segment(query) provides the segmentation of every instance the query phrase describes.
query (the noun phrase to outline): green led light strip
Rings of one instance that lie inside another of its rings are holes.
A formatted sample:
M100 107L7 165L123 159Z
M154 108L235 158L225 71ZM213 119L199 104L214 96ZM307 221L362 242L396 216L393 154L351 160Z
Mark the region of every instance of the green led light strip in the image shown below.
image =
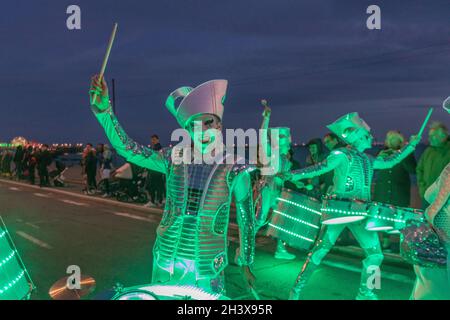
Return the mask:
M15 253L14 249L7 257L0 261L0 267L1 267L13 258L11 257L14 257Z
M404 223L407 221L398 219L391 218L380 216L372 216L369 218L373 218L377 219L390 221L395 222Z
M292 201L284 199L279 197L277 200L285 202L301 208L303 209L319 215L321 216L322 214L321 212L317 211L303 205L301 205Z
M319 227L318 226L305 221L299 219L286 214L286 213L281 212L277 210L273 210L274 212L279 214L283 216L293 220L297 222L301 223L314 228L319 229Z
M352 215L367 216L367 212L348 211L344 210L336 209L325 208L321 209L325 212L338 213L349 215Z
M2 238L6 235L6 231L2 231L4 232L0 233L0 240Z
M17 277L13 280L7 284L1 289L0 290L0 294L2 294L6 292L6 291L12 287L24 276L25 272L26 271L21 271Z
M269 226L293 236L297 237L310 242L314 242L313 240L297 234L290 231L289 231L277 226L270 223L269 222Z

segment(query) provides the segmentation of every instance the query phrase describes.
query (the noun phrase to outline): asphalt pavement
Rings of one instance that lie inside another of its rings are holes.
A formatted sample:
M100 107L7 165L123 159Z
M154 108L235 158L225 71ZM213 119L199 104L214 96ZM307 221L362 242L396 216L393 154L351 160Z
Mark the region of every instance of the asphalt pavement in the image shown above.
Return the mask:
M96 281L96 290L89 298L112 288L117 282L127 287L148 284L151 278L152 249L155 239L155 232L161 216L161 211L99 198L82 195L76 186L59 189L34 187L22 183L0 180L0 214L6 222L8 228L37 288L31 299L49 299L48 290L54 282L65 276L67 267L74 264L80 267L82 274L91 275ZM361 262L358 255L347 253L345 248L329 254L313 277L304 292L304 299L354 299L359 283ZM277 260L272 256L276 245L272 239L260 236L257 239L256 259L254 269L257 280L256 289L262 299L286 299L305 258L305 252L289 249L298 256L292 261ZM389 259L381 268L381 289L376 291L381 299L408 299L413 286L414 274L411 267L400 263L389 263ZM233 299L253 299L244 286L240 269L231 263L226 270L227 295ZM229 233L229 260L233 262L235 249L239 241L235 222L231 221Z

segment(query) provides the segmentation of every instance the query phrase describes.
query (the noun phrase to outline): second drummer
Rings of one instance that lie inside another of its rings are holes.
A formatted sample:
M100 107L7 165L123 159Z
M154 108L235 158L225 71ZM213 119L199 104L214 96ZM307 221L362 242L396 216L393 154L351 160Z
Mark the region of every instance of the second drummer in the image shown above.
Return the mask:
M279 137L277 147L275 143L268 143L268 134L264 134L260 136L260 147L262 148L260 154L262 159L260 159L264 164L268 164L273 171L271 174L263 175L260 186L260 206L256 212L256 228L259 229L267 223L270 210L276 207L277 203L277 199L280 195L285 181L280 177L275 174L288 172L292 169L292 165L290 159L291 140L290 129L285 127L272 129L278 129ZM289 260L295 259L295 255L288 252L282 240L277 239L277 248L275 254L275 258ZM262 104L265 108L263 114L263 121L261 126L262 132L268 132L271 112L266 100L261 100ZM278 156L277 166L270 162L274 155L269 153L269 149L277 148Z
M354 201L356 200L370 202L370 189L374 169L388 169L397 164L412 152L420 141L420 137L414 136L410 139L410 143L398 151L388 157L382 158L375 158L363 152L371 147L373 138L369 127L357 113L350 113L338 119L327 127L350 146L333 150L327 158L321 163L291 172L283 177L289 180L294 181L311 178L334 170L333 186L330 194L340 200ZM364 223L360 222L337 224L325 226L315 245L309 255L290 293L290 299L299 299L302 290L313 273L330 250L334 245L338 237L345 227L349 228L364 251L366 256L364 260L359 290L356 299L361 300L376 300L377 296L367 284L371 273L367 272L369 267L379 267L383 261L383 257L377 232L367 231Z

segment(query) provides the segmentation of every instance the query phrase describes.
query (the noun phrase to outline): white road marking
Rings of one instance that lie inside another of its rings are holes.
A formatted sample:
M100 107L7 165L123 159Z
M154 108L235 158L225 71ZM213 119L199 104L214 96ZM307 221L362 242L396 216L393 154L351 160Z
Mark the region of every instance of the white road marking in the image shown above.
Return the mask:
M89 206L88 204L74 201L66 199L61 199L59 200L65 203L79 206Z
M151 222L157 222L158 219L156 219L152 217L145 217L137 215L130 214L121 212L112 212L114 215L128 218L142 221Z
M381 270L381 279L387 279L391 280L408 284L413 284L414 280L407 276L400 274L392 273ZM350 265L344 263L328 261L322 261L322 263L321 264L352 272L361 273L361 267L358 267Z
M20 191L20 189L15 187L9 187L9 190L16 191Z
M34 224L28 222L26 223L25 224L32 227L36 229L40 229L40 227Z
M52 249L52 247L48 244L26 233L22 231L17 231L16 233L20 236L29 241L43 248L50 249Z
M54 188L51 189L47 188L42 188L38 186L27 184L22 183L9 180L4 180L0 178L0 182L4 185L8 184L9 185L13 185L22 186L26 188L33 189L41 191L50 191L53 193L62 194L67 196L74 197L85 200L92 201L101 202L116 206L122 207L129 208L133 210L137 210L142 211L146 213L152 213L156 214L161 215L163 210L156 208L147 208L141 205L126 203L119 202L111 199L107 199L103 198L90 196L86 195Z
M50 196L45 194L39 193L33 193L34 195L40 197L49 198Z

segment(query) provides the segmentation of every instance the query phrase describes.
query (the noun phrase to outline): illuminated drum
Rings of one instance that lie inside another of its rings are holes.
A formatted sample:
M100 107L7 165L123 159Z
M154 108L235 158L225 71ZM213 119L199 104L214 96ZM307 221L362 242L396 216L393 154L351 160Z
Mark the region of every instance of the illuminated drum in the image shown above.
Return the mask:
M397 208L395 206L378 202L372 202L369 206L369 216L366 225L366 229L370 231L390 231L394 230L397 224L402 222L398 214Z
M3 221L0 216L0 300L22 300L29 299L31 293L34 287L18 253L15 247Z
M110 300L229 300L229 298L219 294L208 293L202 289L190 286L164 285L145 285L143 286L138 286L127 288L120 288L117 292Z
M406 221L409 220L423 221L424 219L424 215L423 217L424 212L423 210L411 208L401 207L397 207L397 211L396 220L394 227L395 228L387 233L394 234L400 234L400 230L404 229L406 226Z
M351 200L332 198L325 198L322 203L322 223L326 225L340 224L349 223L360 221L366 218L368 214L367 209L367 203L362 201L356 200Z
M283 189L282 195L278 198L277 207L273 212L270 221L268 225L267 234L268 235L286 242L290 246L294 248L308 250L313 246L317 235L320 229L321 211L320 213L321 202L315 199L289 189Z

